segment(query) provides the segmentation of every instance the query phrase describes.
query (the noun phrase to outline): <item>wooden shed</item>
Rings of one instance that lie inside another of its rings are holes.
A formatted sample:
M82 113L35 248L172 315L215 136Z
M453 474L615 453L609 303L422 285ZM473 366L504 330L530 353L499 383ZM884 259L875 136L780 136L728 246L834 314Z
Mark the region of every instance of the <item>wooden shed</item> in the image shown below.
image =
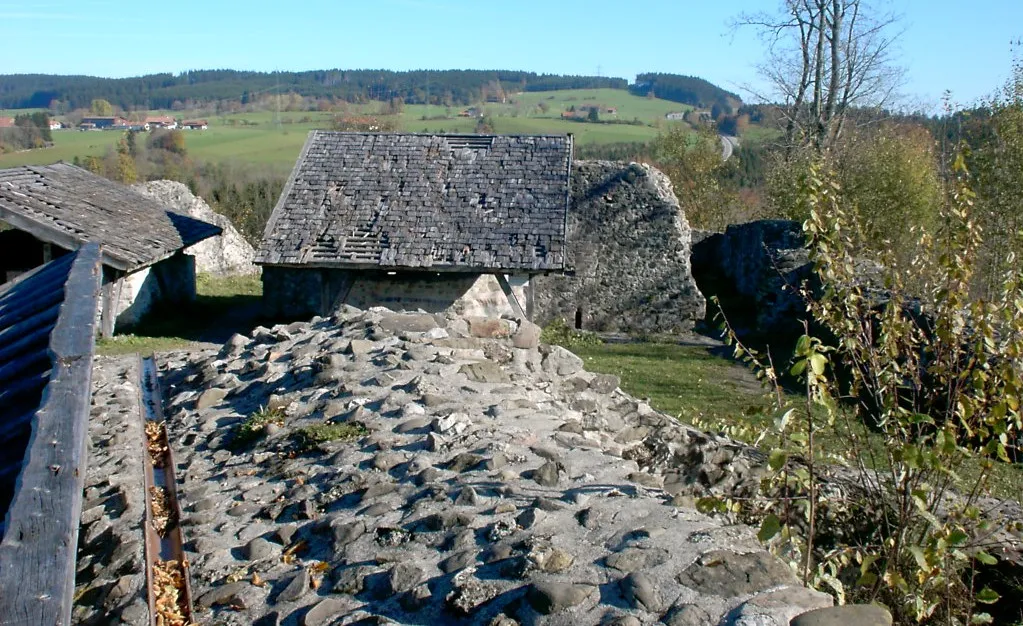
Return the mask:
M142 195L125 186L66 163L46 166L26 166L0 170L0 283L15 280L24 272L76 250L87 242L102 243L103 250L104 284L101 311L101 329L105 336L111 335L116 327L131 327L158 301L188 301L196 296L194 260L183 252L188 246L222 233L220 227L175 212L157 200Z
M453 308L465 314L530 314L529 278L538 274L564 273L572 154L572 136L527 136L398 134L312 131L267 226L255 262L263 266L264 310L270 316L295 317L330 313L342 304L436 311Z

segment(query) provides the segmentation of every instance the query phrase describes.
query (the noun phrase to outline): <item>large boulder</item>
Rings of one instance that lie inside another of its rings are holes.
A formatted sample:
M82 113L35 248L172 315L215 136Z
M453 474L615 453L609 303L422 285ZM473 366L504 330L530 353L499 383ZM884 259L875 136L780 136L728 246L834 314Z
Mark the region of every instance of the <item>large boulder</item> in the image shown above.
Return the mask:
M666 175L651 166L607 161L575 161L572 172L572 200L568 218L568 265L575 271L574 276L542 276L534 280L537 318L544 322L560 317L587 330L647 333L687 331L704 316L705 301L690 272L690 246L691 230Z
M222 228L222 235L205 240L188 248L186 252L195 257L196 271L218 275L247 274L259 273L259 268L253 264L254 254L253 248L235 229L228 218L212 210L203 199L196 196L182 183L166 180L160 180L133 185L134 190L163 202L173 211L214 224Z

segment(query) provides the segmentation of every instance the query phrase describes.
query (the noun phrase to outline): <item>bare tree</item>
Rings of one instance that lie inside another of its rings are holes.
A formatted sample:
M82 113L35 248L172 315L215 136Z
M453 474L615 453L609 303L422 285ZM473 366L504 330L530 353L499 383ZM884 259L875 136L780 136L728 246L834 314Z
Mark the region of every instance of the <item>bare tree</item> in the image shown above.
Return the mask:
M810 145L821 151L829 148L841 135L850 112L862 108L882 109L889 104L904 74L891 57L898 33L894 32L898 17L875 6L868 0L783 0L778 13L742 14L734 24L738 27L755 27L767 44L767 55L760 67L774 92L771 96L782 99L787 147Z

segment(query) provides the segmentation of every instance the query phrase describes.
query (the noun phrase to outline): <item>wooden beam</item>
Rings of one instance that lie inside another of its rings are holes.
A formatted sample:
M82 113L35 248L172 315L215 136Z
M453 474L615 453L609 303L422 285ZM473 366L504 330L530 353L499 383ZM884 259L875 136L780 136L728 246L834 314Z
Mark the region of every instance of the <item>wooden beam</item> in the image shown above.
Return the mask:
M506 276L503 274L497 273L495 276L513 311L520 319L529 319L519 303L514 293Z
M53 374L44 392L42 405L33 420L32 434L15 495L9 510L3 539L0 543L0 625L11 626L66 625L70 623L73 600L77 543L87 458L86 439L91 397L91 381L97 306L101 277L101 254L98 244L89 244L80 249L72 266L65 289L65 301L50 339L50 349L53 356Z

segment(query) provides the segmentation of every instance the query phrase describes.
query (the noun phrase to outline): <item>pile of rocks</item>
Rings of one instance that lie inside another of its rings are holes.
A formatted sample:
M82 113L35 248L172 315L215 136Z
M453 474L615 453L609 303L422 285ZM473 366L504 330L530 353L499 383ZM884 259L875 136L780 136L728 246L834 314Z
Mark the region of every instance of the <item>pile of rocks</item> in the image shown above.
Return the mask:
M585 372L582 360L564 349L538 344L539 329L528 322L345 309L332 318L253 331L252 337L234 336L219 353L175 354L164 360L168 427L178 466L186 544L200 620L221 624L471 623L476 624L787 624L796 614L833 604L829 596L801 587L787 566L763 550L750 527L726 524L695 511L692 498L709 490L732 490L756 481L764 459L746 447L687 428L619 390L616 377ZM254 443L243 443L240 432L264 435Z

